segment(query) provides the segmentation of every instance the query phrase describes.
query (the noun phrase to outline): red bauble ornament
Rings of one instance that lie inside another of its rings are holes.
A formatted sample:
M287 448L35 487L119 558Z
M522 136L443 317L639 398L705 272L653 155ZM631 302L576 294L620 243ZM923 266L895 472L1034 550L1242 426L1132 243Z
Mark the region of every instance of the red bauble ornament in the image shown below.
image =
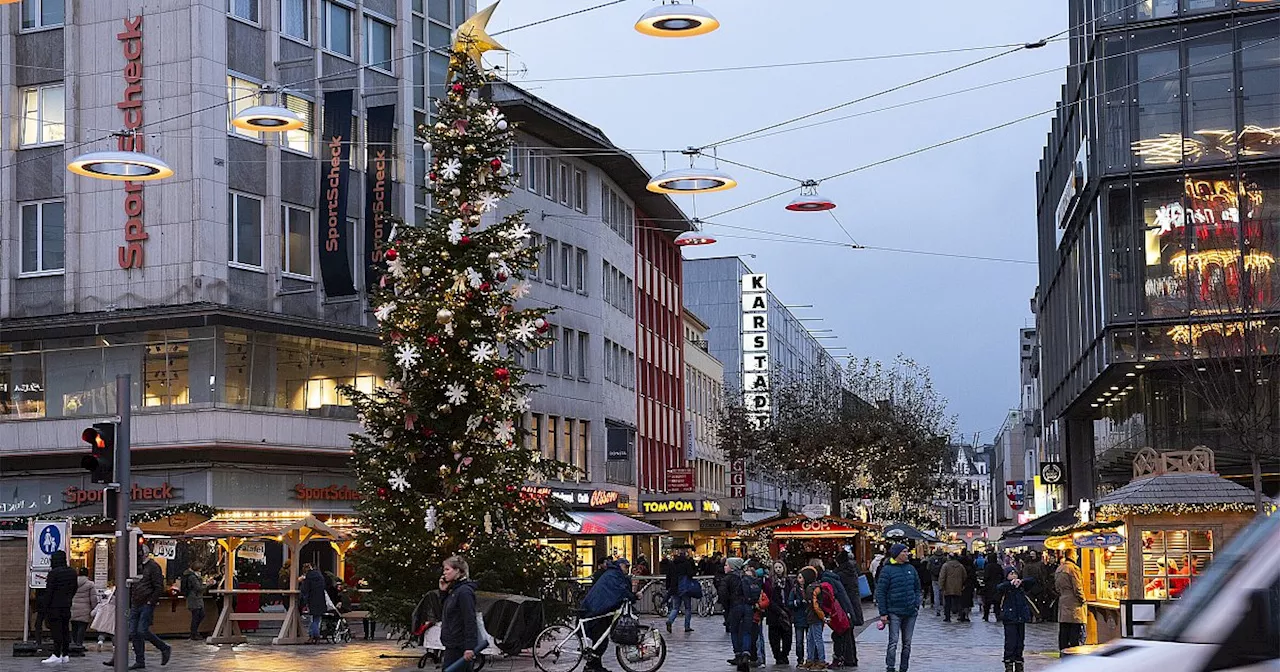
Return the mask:
M387 250L384 254L385 258L389 261L393 261L397 259L398 253L395 247Z
M459 82L460 83L454 83L451 88L453 92L458 93L463 92L465 88L463 84Z
M469 291L465 294L465 298L469 300L473 298L474 296L473 292Z
M387 489L383 487L379 487L377 490L377 493L380 498L386 498L388 493Z
M539 318L534 322L536 330L540 333L544 333L548 330L549 326L547 322L543 318Z
M500 282L504 282L509 279L509 275L506 273L498 273L497 278Z
M397 331L391 331L391 338L393 342L398 342L403 339L403 335Z
M490 283L484 281L479 288L481 292L486 292L490 291L491 287Z
M464 235L460 238L460 244L465 245L470 244L471 240L472 239L468 236Z
M508 380L510 376L510 372L507 368L499 367L494 370L494 377L501 381L505 381Z
M426 340L427 344L434 347L439 344L439 340L438 336L432 335L428 336Z
M500 170L503 164L502 160L499 158L493 158L490 163L491 169L496 172L496 171Z

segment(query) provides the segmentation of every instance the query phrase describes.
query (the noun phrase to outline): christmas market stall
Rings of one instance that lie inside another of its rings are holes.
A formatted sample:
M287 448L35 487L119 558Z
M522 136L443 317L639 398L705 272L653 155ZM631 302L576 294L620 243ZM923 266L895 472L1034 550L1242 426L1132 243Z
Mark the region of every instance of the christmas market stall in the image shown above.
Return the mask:
M1083 574L1087 608L1086 643L1097 644L1122 636L1141 636L1165 604L1180 597L1213 560L1214 556L1255 516L1254 492L1215 474L1213 451L1201 446L1188 451L1158 453L1146 447L1135 456L1132 482L1092 503L1082 502L1079 522L1059 529L1044 544L1050 549L1076 554Z
M811 558L818 557L830 564L844 546L850 547L856 557L864 566L872 556L875 538L879 537L881 525L834 516L810 517L803 514L762 520L739 531L739 538L746 542L746 553L767 553L771 558L783 560L791 572Z
M349 540L348 535L321 522L305 511L250 511L223 513L187 531L187 538L215 540L222 553L220 565L223 571L221 588L212 592L224 598L212 635L205 640L210 644L238 644L247 641L241 631L240 622L278 621L282 623L279 634L271 640L273 644L299 644L308 640L303 634L299 582L299 558L302 547L311 542L330 542L339 553L339 567L343 563ZM283 543L288 560L288 584L277 589L265 589L245 587L237 584L235 560L240 549L253 540L272 540ZM288 606L284 612L263 612L243 608L246 603L256 605L263 595L279 595L287 597Z

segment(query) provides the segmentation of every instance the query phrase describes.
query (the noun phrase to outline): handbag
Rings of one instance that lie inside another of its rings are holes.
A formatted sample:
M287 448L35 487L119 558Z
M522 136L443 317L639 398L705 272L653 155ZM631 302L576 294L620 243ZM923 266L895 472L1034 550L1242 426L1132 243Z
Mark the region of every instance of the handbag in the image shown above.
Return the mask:
M640 632L640 624L638 619L632 615L628 614L624 614L617 619L610 637L616 645L633 646L638 645L641 639Z
M702 599L703 593L701 583L687 576L685 576L680 579L678 586L678 595L683 598Z

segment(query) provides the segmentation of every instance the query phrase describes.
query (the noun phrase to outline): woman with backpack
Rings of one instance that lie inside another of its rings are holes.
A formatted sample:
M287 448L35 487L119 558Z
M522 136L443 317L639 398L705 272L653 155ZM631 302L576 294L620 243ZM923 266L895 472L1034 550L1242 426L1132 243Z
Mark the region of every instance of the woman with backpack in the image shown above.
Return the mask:
M1027 591L1034 590L1037 582L1034 578L1021 579L1016 569L1010 569L1006 576L1006 580L996 588L1001 600L1001 615L1004 625L1004 650L1003 659L1005 672L1023 672L1023 659L1025 640L1026 623L1031 621L1033 616L1030 598Z

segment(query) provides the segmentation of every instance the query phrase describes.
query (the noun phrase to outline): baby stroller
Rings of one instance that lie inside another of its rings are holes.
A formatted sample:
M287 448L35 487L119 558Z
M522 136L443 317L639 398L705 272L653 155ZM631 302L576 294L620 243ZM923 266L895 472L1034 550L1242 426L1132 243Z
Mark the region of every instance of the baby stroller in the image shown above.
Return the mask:
M346 643L351 641L352 636L349 624L341 612L334 608L330 608L326 613L321 616L320 638L331 643Z

